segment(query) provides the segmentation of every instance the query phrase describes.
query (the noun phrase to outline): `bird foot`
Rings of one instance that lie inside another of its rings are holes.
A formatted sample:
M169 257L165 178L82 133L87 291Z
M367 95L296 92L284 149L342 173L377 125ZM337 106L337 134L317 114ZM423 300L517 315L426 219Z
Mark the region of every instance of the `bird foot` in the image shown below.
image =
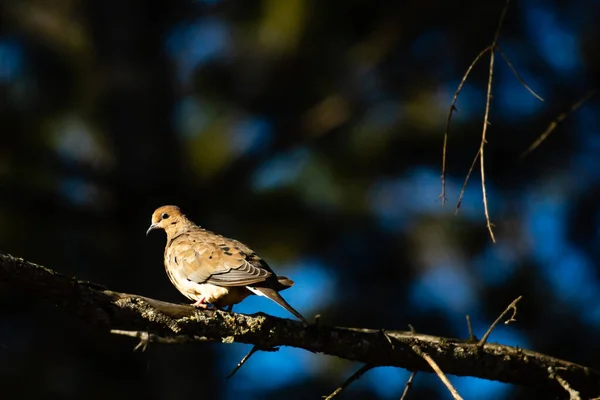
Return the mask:
M191 304L193 307L207 309L209 306L209 304L205 302L205 298L201 298L195 302L192 304Z

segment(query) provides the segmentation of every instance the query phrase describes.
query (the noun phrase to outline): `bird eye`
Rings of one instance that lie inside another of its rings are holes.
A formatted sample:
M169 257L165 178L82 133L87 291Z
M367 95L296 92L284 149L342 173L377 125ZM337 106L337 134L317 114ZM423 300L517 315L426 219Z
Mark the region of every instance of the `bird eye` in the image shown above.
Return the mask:
M169 216L167 213L163 213L161 216L162 219L166 219L170 217Z

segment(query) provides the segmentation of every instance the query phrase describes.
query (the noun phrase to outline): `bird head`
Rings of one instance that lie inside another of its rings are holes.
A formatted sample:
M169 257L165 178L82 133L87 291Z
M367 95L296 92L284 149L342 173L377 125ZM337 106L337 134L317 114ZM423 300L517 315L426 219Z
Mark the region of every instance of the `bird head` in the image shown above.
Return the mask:
M164 229L168 234L177 230L181 225L185 225L187 221L186 217L181 211L179 207L172 205L158 207L153 213L151 219L151 224L146 233L147 236L150 231L157 229Z

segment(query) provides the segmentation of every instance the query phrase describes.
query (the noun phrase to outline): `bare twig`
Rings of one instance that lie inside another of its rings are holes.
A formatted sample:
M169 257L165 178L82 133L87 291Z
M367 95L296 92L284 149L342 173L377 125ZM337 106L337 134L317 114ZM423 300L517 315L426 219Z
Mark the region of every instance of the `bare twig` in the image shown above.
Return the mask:
M422 351L418 345L413 345L412 350L426 361L444 384L450 392L455 400L462 400L462 397L461 397L434 360L426 353Z
M481 179L482 193L486 223L491 239L495 244L495 236L493 230L493 225L490 220L486 186L485 181L485 174L484 147L487 142L486 136L488 126L490 125L489 118L491 104L492 92L493 72L494 68L495 52L501 29L509 6L510 0L507 0L501 14L491 47L487 89L486 104L479 153Z
M511 317L505 321L505 324L510 324L508 323L516 322L515 317L516 317L517 309L516 304L522 299L522 295L513 300L509 305L492 324L488 329L482 339L478 342L477 347L481 349L486 342L491 333L495 327L505 316L512 308L513 312Z
M495 50L497 46L497 44L504 21L510 2L510 0L506 0L506 1L501 13L496 31L495 32L494 39L492 44L492 48Z
M216 340L212 340L206 337L200 336L187 336L181 335L177 336L165 337L143 331L131 331L125 330L113 329L109 332L113 334L131 337L140 339L140 342L134 347L134 351L141 350L143 353L147 348L149 343L174 344L183 344L193 342L201 342L218 341Z
M256 345L252 347L252 348L240 361L236 366L226 377L226 379L229 379L234 376L237 372L254 353L260 350L267 352L274 352L279 350L278 348L262 349Z
M389 343L392 349L395 349L395 347L392 341L392 340L387 334L383 328L381 331L381 332Z
M226 377L226 379L230 379L242 366L255 352L259 350L258 346L253 346L251 350L240 360L236 366Z
M491 93L493 77L494 57L494 51L490 51L490 61L486 102L485 112L479 152L480 167L481 179L482 193L486 223L492 241L495 242L495 238L490 219L487 197L487 191L485 181L484 147L487 142L486 135L489 124L489 115L492 95ZM492 46L495 46L496 42L495 40ZM503 16L505 12L503 11ZM498 29L500 29L499 25Z
M470 317L467 313L466 318L466 320L468 328L469 336L469 342L475 342L476 340L475 336L474 336L471 323Z
M445 130L444 139L442 163L442 191L441 196L444 202L445 196L445 177L446 163L447 139L449 128L449 124L452 113L455 109L455 102L467 76L473 67L486 52L490 52L490 59L488 77L485 112L480 144L479 148L475 156L463 185L456 208L455 213L458 213L467 184L477 159L479 159L480 167L482 195L486 225L493 243L496 241L492 223L490 217L486 184L485 167L485 154L484 150L487 143L487 131L490 124L490 114L492 94L492 89L495 55L496 49L500 52L509 66L526 89L530 91L537 98L541 99L524 81L505 55L501 51L498 46L498 41L510 2L510 0L506 0L499 19L492 43L483 50L479 54L470 66L462 80L451 104Z
M495 57L495 52L498 51L522 85L534 96L543 102L545 100L530 88L519 74L508 58L499 47L498 42L504 21L510 4L510 0L506 0L499 19L492 43L481 51L473 61L464 75L454 96L449 109L444 135L443 151L442 158L442 172L441 176L442 184L442 191L440 195L442 199L442 205L445 205L446 195L446 180L447 148L448 137L451 118L453 113L456 109L456 103L459 95L466 80L473 68L485 53L489 52L490 56L485 111L480 145L468 172L462 187L456 207L455 214L457 214L462 202L466 187L476 162L479 158L480 166L482 196L486 225L491 239L495 243L496 241L492 223L490 217L486 183L485 168L485 154L484 149L487 142L487 133L490 122L490 114L492 94L492 88ZM538 141L540 144L560 120L564 119L565 115L559 116L558 122L553 123L541 137ZM539 143L535 142L532 146L529 151L536 147ZM577 104L575 108L581 105Z
M493 230L493 225L490 220L486 186L485 181L485 174L484 147L487 142L486 136L488 126L490 125L489 118L490 110L491 106L493 74L495 55L497 44L503 23L509 6L510 0L507 0L502 10L501 14L491 47L486 100L486 104L479 153L482 193L486 223L491 239L495 244L495 236Z
M442 184L442 191L440 195L442 201L442 205L445 205L446 195L446 181L447 147L447 143L450 126L450 122L454 111L457 110L456 105L459 95L465 83L473 68L485 53L491 50L491 46L488 46L479 53L472 62L463 76L459 85L455 93L449 109L445 127L442 160L442 172L441 176Z
M545 100L526 84L526 83L509 60L505 53L501 50L500 46L496 45L496 49L500 54L503 58L514 74L520 82L525 88L527 90L535 97L539 100L543 102Z
M462 199L466 190L467 184L469 180L475 165L479 157L480 153L480 151L478 151L475 156L470 167L463 183L457 204L455 210L455 215L457 215L462 202Z
M412 386L412 383L417 371L413 371L410 376L405 385L405 387L402 395L400 399L401 400L405 400L406 397L409 390Z
M343 390L356 380L357 380L365 373L369 370L373 368L374 366L370 364L365 364L357 371L347 379L344 383L328 396L324 397L325 400L331 400L336 396Z
M556 373L555 369L549 366L548 371L550 379L556 380L560 385L569 395L569 400L581 400L580 393L572 388L566 380Z
M543 133L529 146L527 150L522 153L520 157L522 159L533 151L543 142L547 139L547 138L556 128L568 115L572 113L580 107L596 93L596 88L588 92L581 98L570 107L567 111L560 114L556 119L551 122Z

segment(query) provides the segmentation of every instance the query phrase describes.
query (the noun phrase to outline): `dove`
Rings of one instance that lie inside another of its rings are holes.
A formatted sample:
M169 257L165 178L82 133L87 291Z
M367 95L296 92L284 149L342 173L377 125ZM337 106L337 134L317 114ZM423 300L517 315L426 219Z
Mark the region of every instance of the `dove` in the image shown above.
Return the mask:
M230 311L233 306L253 294L266 297L280 305L302 321L307 322L305 318L285 301L278 292L293 286L294 282L286 277L276 275L264 260L248 247L239 241L225 237L204 229L189 220L176 205L168 205L157 208L152 215L151 224L146 233L147 236L152 230L162 229L166 232L167 238L164 255L164 263L167 274L173 285L187 298L194 301L193 306L206 309L209 304L221 308L228 307Z

